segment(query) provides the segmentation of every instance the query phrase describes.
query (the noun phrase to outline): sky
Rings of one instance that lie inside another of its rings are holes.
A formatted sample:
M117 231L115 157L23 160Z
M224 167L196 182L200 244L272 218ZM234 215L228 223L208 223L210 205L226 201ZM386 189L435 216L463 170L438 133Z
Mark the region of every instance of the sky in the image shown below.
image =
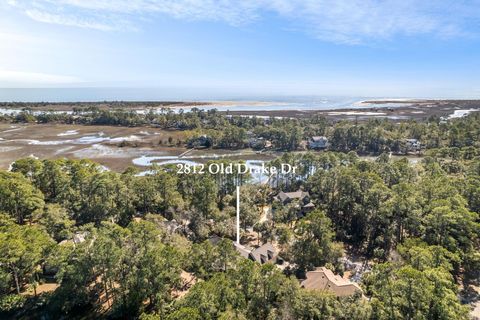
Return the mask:
M156 0L5 0L0 2L0 88L110 87L151 88L170 88L177 91L206 92L221 95L339 95L352 96L480 98L480 1L353 0Z

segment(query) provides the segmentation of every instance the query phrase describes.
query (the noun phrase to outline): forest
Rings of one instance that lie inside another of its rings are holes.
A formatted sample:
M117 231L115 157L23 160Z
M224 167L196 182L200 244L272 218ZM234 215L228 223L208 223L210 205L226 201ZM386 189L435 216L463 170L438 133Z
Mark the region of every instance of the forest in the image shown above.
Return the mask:
M178 145L186 145L201 136L208 136L208 147L228 149L239 149L249 147L248 139L254 137L271 141L272 149L282 151L293 151L304 148L301 143L313 136L326 136L329 141L329 150L343 152L355 151L360 155L371 154L378 155L384 152L391 152L398 154L406 154L405 139L418 139L424 149L453 148L473 147L480 137L480 115L475 113L455 121L445 121L438 117L431 116L421 121L409 120L396 122L386 118L371 119L362 121L333 121L317 115L306 118L263 118L226 115L214 109L205 111L197 108L192 108L191 112L174 111L170 108L163 108L158 112L151 109L144 113L122 109L100 109L96 106L80 107L74 107L72 112L37 111L27 108L18 113L7 114L0 116L0 121L18 123L50 123L123 126L127 127L148 126L169 131L183 131L189 133L190 141L174 141Z
M69 123L124 125L148 125L207 133L214 137L214 145L227 141L241 141L248 130L271 140L278 149L296 151L301 140L312 135L327 135L331 143L330 152L287 152L269 164L276 167L285 162L301 169L298 175L279 175L267 184L248 184L248 176L220 174L177 174L174 166L157 167L154 174L141 176L133 166L120 173L102 170L101 166L89 160L45 159L24 158L14 162L10 171L0 171L0 313L4 318L35 319L305 319L470 319L470 306L464 299L480 279L480 157L479 149L480 116L474 115L442 124L437 119L396 123L386 120L329 123L322 118L300 119L265 119L221 116L214 111L139 115L134 113L93 110L84 114L42 116L26 112L4 121L57 121ZM299 284L307 272L323 266L342 276L348 273L344 260L355 257L362 261L366 268L357 281L363 293L339 298L327 290L307 290ZM253 244L275 243L285 264L283 269L272 263L261 264L242 257L232 244L235 237L235 186L241 184L241 225L243 243L252 234L258 235ZM388 153L399 149L403 138L418 138L426 146L421 161L412 163L406 158L394 159ZM281 206L275 199L280 192L297 191L307 192L315 209L303 213L297 200ZM274 209L268 219L262 219L263 209L270 206ZM375 160L360 158L365 153L379 155ZM48 283L54 290L41 290Z

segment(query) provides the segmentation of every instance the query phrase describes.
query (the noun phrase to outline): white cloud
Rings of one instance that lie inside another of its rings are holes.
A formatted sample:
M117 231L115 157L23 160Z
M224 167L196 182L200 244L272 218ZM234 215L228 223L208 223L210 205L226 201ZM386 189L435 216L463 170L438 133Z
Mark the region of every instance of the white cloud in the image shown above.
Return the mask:
M67 84L78 83L82 81L79 78L71 76L53 74L28 72L9 70L0 70L0 83L3 85L13 85L17 84L28 85L46 85Z
M48 12L42 11L35 9L27 10L25 12L27 16L36 21L40 22L70 26L85 28L95 29L103 31L110 31L114 30L114 27L94 20L89 19L85 19L72 15L67 15L53 14Z
M154 19L160 15L168 15L178 19L191 20L219 21L235 26L251 23L259 19L268 12L288 21L292 26L320 39L333 42L353 44L388 40L397 35L408 35L431 34L440 37L450 37L465 33L469 22L476 23L480 17L480 5L478 1L468 3L450 0L432 1L410 0L244 0L240 1L228 0L38 0L34 1L17 1L15 5L33 19L41 22L109 31L130 28L144 18Z
M92 0L59 0L64 5L97 12L106 12L125 15L136 15L140 14L145 15L166 14L180 19L197 20L205 20L224 21L230 24L235 25L246 23L256 18L259 10L263 7L263 1L253 0L244 0L240 1L230 0L135 0L131 1L127 0L120 0L116 1L110 0L102 0L98 1Z
M460 28L464 22L465 14L461 11L465 8L450 1L446 1L388 0L381 1L375 0L307 0L301 1L275 0L270 7L280 15L291 20L302 29L317 38L333 42L355 44L370 41L378 41L387 40L396 35L404 35L433 34L437 36L458 35Z

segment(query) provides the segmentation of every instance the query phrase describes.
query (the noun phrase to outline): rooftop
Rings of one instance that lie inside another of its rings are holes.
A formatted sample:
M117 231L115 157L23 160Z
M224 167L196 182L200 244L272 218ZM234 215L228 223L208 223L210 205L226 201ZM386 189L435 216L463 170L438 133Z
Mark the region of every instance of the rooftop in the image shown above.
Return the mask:
M338 296L345 296L352 295L356 292L360 291L361 293L361 288L357 284L346 279L338 275L336 275L330 270L324 267L320 267L313 271L307 272L306 279L301 283L302 287L307 289L322 290L328 290L333 292Z
M258 262L262 264L267 262L276 258L276 250L271 243L266 243L264 244L258 248L254 249L250 254L254 261Z
M278 198L282 201L284 201L288 199L302 199L305 197L309 196L309 193L302 190L297 190L299 191L291 192L285 192L281 191L278 195Z
M324 141L329 140L324 136L312 136L311 139L313 141Z

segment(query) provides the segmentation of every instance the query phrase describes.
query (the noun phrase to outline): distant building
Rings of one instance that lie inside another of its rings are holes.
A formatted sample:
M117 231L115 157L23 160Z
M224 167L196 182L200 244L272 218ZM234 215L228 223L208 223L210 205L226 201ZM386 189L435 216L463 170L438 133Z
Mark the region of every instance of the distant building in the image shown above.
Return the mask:
M77 232L73 235L73 239L72 239L74 244L79 244L85 241L86 239L90 234L90 232L86 231L82 231L84 232Z
M421 149L421 144L419 140L415 139L406 139L405 142L406 151L409 152L413 152L420 151Z
M67 239L60 242L59 245L62 245L73 244L74 246L81 243L85 241L86 239L90 234L90 232L86 231L77 231L79 232L75 232L72 238L73 239Z
M248 139L248 143L249 147L255 150L265 149L265 139L260 137L259 138L255 137L252 137Z
M249 147L255 150L257 150L268 149L272 147L272 145L271 141L266 139L262 137L251 137L248 139L248 143Z
M309 271L306 275L306 279L301 282L301 286L306 289L317 290L330 291L338 297L342 297L354 295L356 293L362 293L361 288L357 284L345 279L338 275L334 275L332 271L324 267L320 267L313 271Z
M194 138L190 139L188 142L188 147L191 148L210 148L213 144L212 139L209 137L205 135L201 135L201 136Z
M324 136L312 136L308 141L308 146L310 149L314 149L319 150L326 149L328 146L328 139Z

